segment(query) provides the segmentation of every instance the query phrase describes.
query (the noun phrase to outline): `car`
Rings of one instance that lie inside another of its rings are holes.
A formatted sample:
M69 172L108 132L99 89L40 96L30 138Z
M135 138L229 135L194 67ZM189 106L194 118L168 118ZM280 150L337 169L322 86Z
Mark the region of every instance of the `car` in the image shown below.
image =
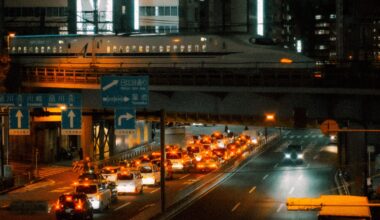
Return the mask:
M172 180L174 178L173 175L173 169L172 164L170 160L166 160L165 163L165 178L168 179ZM156 159L151 161L154 165L155 163L160 170L161 168L161 159Z
M101 171L101 173L102 177L108 181L112 182L116 182L117 178L117 174L120 170L120 167L118 166L108 166L104 167Z
M86 172L82 174L78 177L78 181L100 181L104 178L98 174L91 172Z
M134 193L138 194L139 193L143 193L143 189L142 176L140 172L141 171L123 171L123 172L116 174L118 175L116 183L117 186L117 190L118 194L129 193Z
M229 160L230 158L228 151L226 148L219 148L212 150L213 155L214 155L220 159L220 161L223 161L224 162Z
M112 193L110 189L106 187L105 183L100 183L96 181L83 181L85 182L76 183L75 186L75 192L78 193L85 193L88 197L94 210L98 210L101 212L105 209L110 207L110 205L112 201Z
M160 182L160 170L157 166L157 165L150 163L142 163L141 165L140 163L139 169L141 173L142 177L142 181L143 185L158 185Z
M285 161L298 162L303 162L304 157L303 152L303 148L301 145L295 144L292 144L288 145L284 152L284 159Z
M217 158L211 157L203 157L202 160L196 163L196 170L204 172L205 171L212 171L218 169L220 167L220 163Z
M54 206L56 218L57 220L66 219L88 219L92 220L93 218L93 208L90 201L86 194L82 193L65 193L65 194L60 195L58 200Z

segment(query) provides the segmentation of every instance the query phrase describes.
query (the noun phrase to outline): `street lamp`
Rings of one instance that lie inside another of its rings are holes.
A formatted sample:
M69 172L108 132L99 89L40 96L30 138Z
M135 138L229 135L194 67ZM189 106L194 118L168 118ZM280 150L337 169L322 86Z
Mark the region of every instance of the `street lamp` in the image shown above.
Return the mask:
M267 126L269 123L273 124L271 123L275 122L275 113L265 113L265 121L266 123L264 132L265 134L264 133L265 137L265 141L267 144L268 136Z

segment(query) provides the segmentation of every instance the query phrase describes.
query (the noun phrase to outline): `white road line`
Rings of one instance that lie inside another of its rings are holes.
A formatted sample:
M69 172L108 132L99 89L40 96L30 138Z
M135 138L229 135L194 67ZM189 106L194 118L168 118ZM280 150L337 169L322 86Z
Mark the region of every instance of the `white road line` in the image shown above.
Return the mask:
M256 186L254 186L250 189L249 194L251 194L256 188Z
M267 174L261 179L264 180L270 175Z
M298 181L302 179L303 177L301 174L297 179Z
M310 166L310 163L308 163L306 167L307 168L311 167Z
M277 168L279 164L278 162L274 167L275 168Z
M178 179L183 179L191 175L189 174L187 174L183 176Z
M160 188L158 188L150 192L152 194L160 190Z
M281 210L284 206L284 204L280 204L280 205L276 211L277 213L281 211Z
M239 207L241 203L240 202L236 204L231 210L231 212L233 212Z
M114 209L114 211L116 211L131 204L131 202L128 202Z
M292 194L294 192L295 188L293 186L289 192L289 194Z

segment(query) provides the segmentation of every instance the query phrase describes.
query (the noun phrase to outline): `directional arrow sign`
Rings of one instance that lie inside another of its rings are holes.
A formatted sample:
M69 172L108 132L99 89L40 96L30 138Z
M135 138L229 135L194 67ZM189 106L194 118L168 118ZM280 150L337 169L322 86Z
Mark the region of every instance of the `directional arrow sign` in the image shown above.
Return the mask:
M61 131L62 135L81 135L81 118L82 114L81 109L73 108L67 108L66 110L62 111L62 120L61 127L62 127Z
M26 108L11 108L9 111L9 134L12 135L30 135L29 122L29 110Z
M121 109L115 109L115 114L114 118L115 124L115 135L122 135L131 134L135 132L135 120L136 114L135 109L123 108Z
M101 87L102 101L103 107L128 108L133 108L136 106L142 107L148 105L149 93L149 80L148 76L105 76L101 78Z

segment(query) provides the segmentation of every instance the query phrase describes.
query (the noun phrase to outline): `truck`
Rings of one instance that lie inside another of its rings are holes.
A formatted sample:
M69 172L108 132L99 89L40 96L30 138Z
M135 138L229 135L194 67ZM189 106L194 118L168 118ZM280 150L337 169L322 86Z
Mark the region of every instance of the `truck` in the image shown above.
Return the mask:
M106 184L101 183L91 181L93 182L84 182L76 183L75 186L75 192L78 193L85 193L89 199L94 210L98 210L102 213L105 209L109 208L112 201L112 193L110 189L106 187Z

